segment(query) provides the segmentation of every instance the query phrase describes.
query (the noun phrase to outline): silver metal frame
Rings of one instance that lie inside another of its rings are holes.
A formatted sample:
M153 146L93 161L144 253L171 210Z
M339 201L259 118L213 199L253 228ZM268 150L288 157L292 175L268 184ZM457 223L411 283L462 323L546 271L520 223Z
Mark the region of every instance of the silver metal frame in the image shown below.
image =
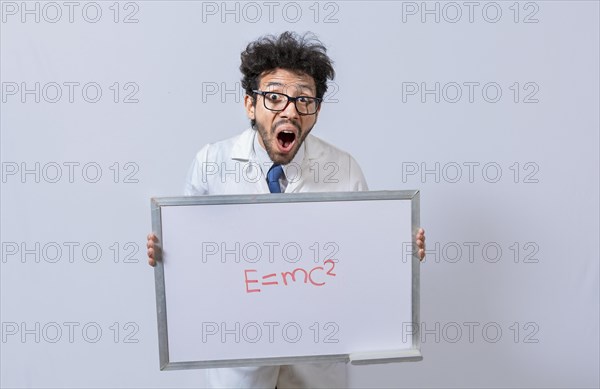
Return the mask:
M420 194L418 190L399 191L336 192L276 194L197 196L152 198L151 205L152 227L160 242L162 242L162 226L161 207L178 206L224 204L246 204L269 203L308 202L381 200L411 200L413 253L412 258L412 316L413 328L417 329L420 322L420 261L417 254L415 237L420 224ZM346 354L303 356L205 361L169 362L168 327L164 270L160 250L156 250L155 259L158 261L154 271L155 277L156 303L157 311L160 370L198 369L202 368L281 365L308 362L348 362L358 365L422 360L419 330L414 331L412 338L412 348L392 352L388 351L382 352L377 351Z

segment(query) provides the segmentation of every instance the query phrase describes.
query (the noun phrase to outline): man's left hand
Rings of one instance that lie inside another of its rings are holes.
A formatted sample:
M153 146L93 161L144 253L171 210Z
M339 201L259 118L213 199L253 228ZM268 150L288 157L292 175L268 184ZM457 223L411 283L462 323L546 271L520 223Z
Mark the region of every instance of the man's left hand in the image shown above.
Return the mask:
M423 228L419 228L419 229L416 236L416 241L418 249L418 256L421 261L424 259L425 255L425 232Z

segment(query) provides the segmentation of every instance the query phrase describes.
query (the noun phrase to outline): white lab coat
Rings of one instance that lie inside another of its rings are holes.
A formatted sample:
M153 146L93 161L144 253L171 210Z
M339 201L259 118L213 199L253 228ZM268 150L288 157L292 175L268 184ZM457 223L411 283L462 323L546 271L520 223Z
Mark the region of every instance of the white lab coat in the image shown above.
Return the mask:
M254 151L256 131L250 128L239 135L226 140L204 146L197 154L188 172L185 188L185 195L253 194L270 193L264 174L271 166L260 166L261 162ZM301 192L358 191L368 190L366 181L358 164L351 155L309 134L303 143L301 152L283 169L288 182L284 193ZM279 366L273 366L207 369L207 378L209 387L218 388L302 388L342 388L347 386L345 363L316 363ZM273 164L269 161L262 164Z
M226 140L204 146L197 154L188 172L184 194L189 195L250 194L269 193L268 186L259 161L254 152L254 138L257 132L250 127L239 135ZM366 181L358 164L351 155L314 136L309 134L303 143L304 151L302 160L295 159L289 164L283 167L288 183L285 193L304 192L318 192L357 191L368 190Z

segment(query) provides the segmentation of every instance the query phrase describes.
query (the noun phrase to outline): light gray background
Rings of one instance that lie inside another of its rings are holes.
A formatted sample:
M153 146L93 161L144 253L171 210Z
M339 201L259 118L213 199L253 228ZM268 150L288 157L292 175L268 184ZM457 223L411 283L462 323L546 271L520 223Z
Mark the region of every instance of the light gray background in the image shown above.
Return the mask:
M200 146L238 133L248 125L239 96L219 92L237 87L240 50L257 36L286 30L313 31L327 44L338 73L313 133L352 153L360 163L372 189L421 189L421 224L426 228L429 252L421 272L422 340L423 362L350 368L351 387L599 387L599 340L598 159L599 129L599 4L593 1L476 2L471 21L465 3L426 2L434 14L422 13L422 2L276 2L271 21L268 8L260 1L261 19L242 3L227 3L234 14L203 15L202 10L222 3L140 1L130 3L77 2L71 23L67 6L57 3L63 15L55 24L56 6L26 1L35 14L12 13L22 2L2 2L0 75L4 94L1 109L2 208L1 315L2 328L0 384L4 387L196 387L204 385L203 371L159 372L153 273L145 263L145 237L150 228L150 196L180 195L188 166ZM81 83L70 103L65 85L60 101L50 104L52 83ZM80 92L82 84L97 82L104 93L97 103L87 103ZM410 85L432 89L437 81L443 94L437 104L433 95L402 95ZM483 99L481 86L497 82L503 94L494 104ZM40 82L40 103L33 95L7 94L12 85L32 87ZM34 169L39 161L39 175L8 174L13 167ZM451 104L455 89L453 83L464 86L461 100ZM471 103L464 83L479 83ZM136 103L122 102L137 86ZM117 82L121 93L115 104L111 86ZM103 251L96 263L89 263L98 246ZM90 182L99 166L103 174L95 184ZM219 94L207 95L207 88L218 84ZM130 13L137 23L122 23ZM56 166L62 166L62 176L56 180ZM515 82L520 92L516 103L514 97ZM103 11L94 24L96 7ZM22 258L22 248L34 250ZM34 20L37 3L41 20ZM463 14L455 23L457 6ZM494 23L496 9L503 13Z

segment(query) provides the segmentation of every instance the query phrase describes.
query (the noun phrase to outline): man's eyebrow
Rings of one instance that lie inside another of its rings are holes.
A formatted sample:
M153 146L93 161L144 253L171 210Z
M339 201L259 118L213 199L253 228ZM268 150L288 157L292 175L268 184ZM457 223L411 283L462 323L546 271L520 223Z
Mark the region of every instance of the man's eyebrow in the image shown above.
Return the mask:
M280 87L284 87L285 85L279 82L273 81L272 82L268 82L265 86L266 87L273 87L271 86ZM293 84L296 86L301 88L299 89L305 89L311 92L314 92L310 85L306 84Z
M272 86L285 86L281 83L277 82L270 82L266 84L267 87Z

